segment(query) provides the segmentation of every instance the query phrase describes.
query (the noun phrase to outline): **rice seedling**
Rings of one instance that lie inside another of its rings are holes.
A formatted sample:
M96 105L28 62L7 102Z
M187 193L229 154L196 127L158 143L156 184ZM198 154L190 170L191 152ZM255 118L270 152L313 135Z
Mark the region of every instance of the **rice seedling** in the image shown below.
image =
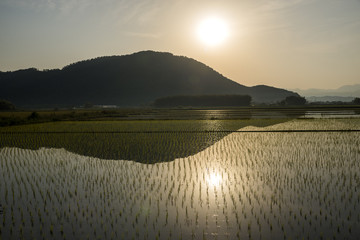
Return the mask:
M72 239L86 236L90 239L106 238L141 239L204 238L228 239L249 238L255 239L308 238L354 238L360 234L359 229L355 227L360 224L360 195L358 187L360 182L360 162L353 159L360 159L360 138L357 132L293 133L272 133L232 133L196 154L169 162L146 164L123 160L107 160L75 154L63 149L42 148L35 150L5 147L0 149L0 183L1 223L0 234L3 239L15 239L27 236L35 238ZM313 129L358 126L357 122L343 121L304 120L289 122L268 127L274 129L300 128L302 124ZM161 150L170 146L160 141ZM103 148L95 150L102 152Z

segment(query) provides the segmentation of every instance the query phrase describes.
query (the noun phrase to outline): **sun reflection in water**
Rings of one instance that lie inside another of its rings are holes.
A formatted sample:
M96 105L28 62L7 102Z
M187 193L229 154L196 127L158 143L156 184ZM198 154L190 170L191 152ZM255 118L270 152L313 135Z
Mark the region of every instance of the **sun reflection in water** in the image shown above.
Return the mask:
M222 181L222 177L217 173L210 173L207 179L207 183L212 186L218 186L220 185Z

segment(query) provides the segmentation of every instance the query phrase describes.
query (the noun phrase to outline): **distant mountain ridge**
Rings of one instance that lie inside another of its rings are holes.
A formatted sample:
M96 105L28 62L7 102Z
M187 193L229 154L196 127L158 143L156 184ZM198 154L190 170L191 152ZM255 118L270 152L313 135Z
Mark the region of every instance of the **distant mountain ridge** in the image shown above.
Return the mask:
M306 90L298 89L292 89L292 91L295 91L306 98L311 101L351 101L356 97L360 97L360 84L356 84L352 85L345 85L340 87L336 89L304 89Z
M322 96L318 97L314 96L309 96L311 97L305 97L308 102L352 102L354 99L354 97L350 97L334 96Z
M151 104L156 98L169 96L182 95L228 94L250 95L254 102L263 102L268 103L280 101L289 96L299 94L286 90L262 85L251 87L244 86L225 77L204 64L193 59L181 56L175 56L170 53L147 51L143 51L134 54L119 56L100 57L71 64L61 69L39 71L33 68L11 72L0 72L0 99L5 99L20 107L31 107L78 106L87 103L96 104L126 106L145 106Z

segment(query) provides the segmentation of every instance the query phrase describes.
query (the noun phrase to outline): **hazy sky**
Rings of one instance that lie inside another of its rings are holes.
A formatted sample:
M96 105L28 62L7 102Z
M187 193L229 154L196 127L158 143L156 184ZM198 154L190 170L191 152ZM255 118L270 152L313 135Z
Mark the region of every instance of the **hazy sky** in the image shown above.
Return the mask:
M6 71L34 67L40 69L60 68L77 61L107 55L122 55L144 50L164 51L193 58L208 65L225 76L242 84L251 86L261 84L285 88L334 88L347 84L360 84L360 0L141 0L0 0L0 71ZM216 46L210 47L201 42L196 33L197 25L208 16L215 16L228 23L229 35L224 42Z

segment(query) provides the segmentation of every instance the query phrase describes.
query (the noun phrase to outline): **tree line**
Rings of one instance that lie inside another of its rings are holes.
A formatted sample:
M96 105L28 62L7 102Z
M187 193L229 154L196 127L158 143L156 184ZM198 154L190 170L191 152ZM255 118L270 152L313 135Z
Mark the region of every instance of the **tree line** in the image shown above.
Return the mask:
M0 111L3 110L15 110L15 105L8 101L0 99Z

